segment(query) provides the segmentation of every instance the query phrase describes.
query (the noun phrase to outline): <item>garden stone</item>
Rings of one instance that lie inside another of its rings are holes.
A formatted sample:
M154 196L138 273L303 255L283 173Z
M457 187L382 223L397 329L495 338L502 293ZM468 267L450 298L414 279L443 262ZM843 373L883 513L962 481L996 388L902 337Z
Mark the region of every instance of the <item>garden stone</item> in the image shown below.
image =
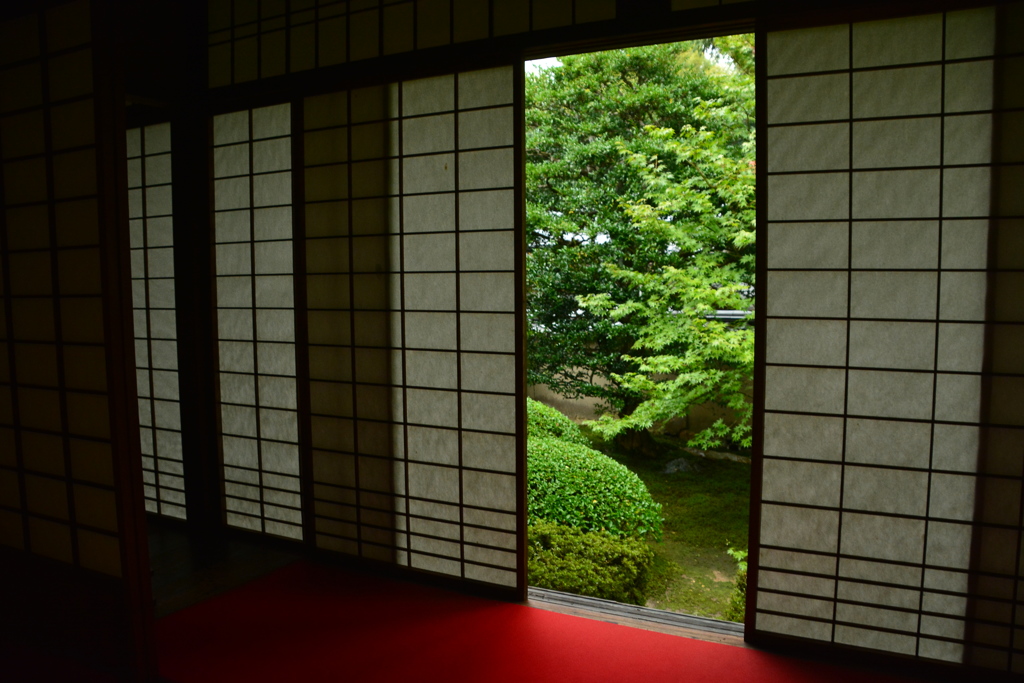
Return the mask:
M675 459L667 463L663 471L664 473L669 474L680 472L696 472L701 468L700 463L684 457L682 458Z

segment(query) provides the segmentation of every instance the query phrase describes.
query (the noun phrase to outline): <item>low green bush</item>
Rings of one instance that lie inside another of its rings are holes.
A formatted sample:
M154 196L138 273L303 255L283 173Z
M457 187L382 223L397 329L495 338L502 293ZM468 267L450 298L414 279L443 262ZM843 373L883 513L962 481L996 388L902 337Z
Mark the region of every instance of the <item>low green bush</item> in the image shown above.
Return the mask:
M527 488L528 515L531 523L543 519L586 531L603 531L619 537L651 538L660 541L662 524L661 505L652 498L646 486L636 474L606 455L581 445L553 438L533 437L528 439Z
M727 552L737 561L737 574L735 588L728 606L723 616L724 620L743 623L745 618L747 575L747 551L730 548Z
M728 607L723 617L727 621L743 623L745 619L745 609L746 591L747 575L746 571L742 571L737 575L735 588Z
M586 437L575 423L556 409L533 399L527 398L527 404L528 438L545 438L552 437L587 447L591 445Z
M528 528L528 570L529 584L538 587L639 605L645 604L647 582L655 554L645 542L631 538L618 538L603 532L586 532L550 522L540 521Z

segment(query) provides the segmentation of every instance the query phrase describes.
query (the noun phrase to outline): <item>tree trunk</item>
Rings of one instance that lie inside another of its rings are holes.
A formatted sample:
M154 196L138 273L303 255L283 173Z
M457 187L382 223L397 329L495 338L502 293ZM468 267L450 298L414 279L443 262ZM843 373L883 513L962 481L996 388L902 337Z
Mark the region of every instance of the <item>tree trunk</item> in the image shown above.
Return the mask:
M657 444L648 430L630 430L621 433L615 437L614 442L619 448L623 449L635 454L639 454L650 457L657 455L658 451Z

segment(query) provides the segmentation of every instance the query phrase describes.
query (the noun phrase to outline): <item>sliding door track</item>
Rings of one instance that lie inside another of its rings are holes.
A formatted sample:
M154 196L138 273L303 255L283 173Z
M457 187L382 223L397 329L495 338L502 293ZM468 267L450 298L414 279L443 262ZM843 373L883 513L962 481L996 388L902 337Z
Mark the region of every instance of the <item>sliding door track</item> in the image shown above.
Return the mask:
M641 606L629 605L603 599L576 595L542 588L528 587L528 604L533 607L638 628L703 640L733 645L744 646L744 624L677 613Z

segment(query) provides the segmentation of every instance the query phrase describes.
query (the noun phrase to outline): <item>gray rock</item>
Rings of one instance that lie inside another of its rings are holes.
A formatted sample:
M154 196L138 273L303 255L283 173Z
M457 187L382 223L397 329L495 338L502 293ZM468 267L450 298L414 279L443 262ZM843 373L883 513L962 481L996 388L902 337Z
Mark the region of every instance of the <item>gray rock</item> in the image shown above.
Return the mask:
M663 471L664 473L669 474L680 472L694 472L700 470L700 464L688 458L678 458L667 463Z

